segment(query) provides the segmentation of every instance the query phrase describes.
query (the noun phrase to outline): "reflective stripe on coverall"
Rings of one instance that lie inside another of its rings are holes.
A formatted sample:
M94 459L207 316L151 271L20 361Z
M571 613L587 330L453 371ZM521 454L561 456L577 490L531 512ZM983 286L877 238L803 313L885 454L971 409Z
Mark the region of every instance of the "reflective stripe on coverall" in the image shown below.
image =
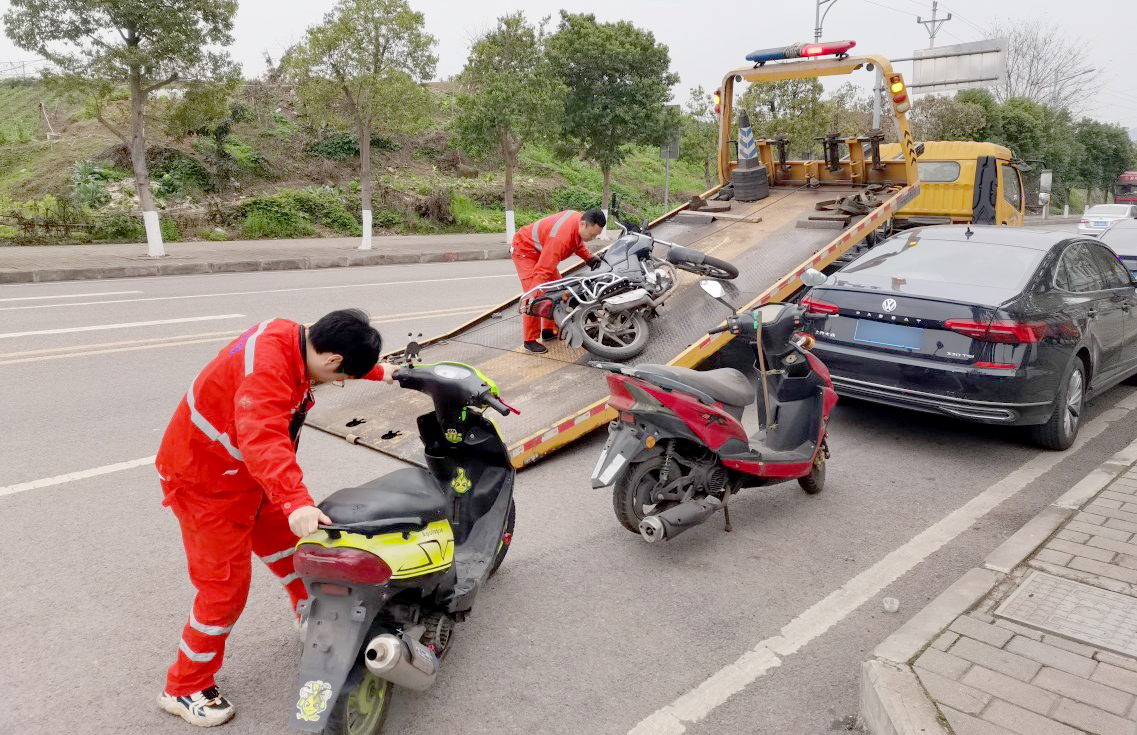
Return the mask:
M289 512L312 503L294 455L303 416L312 405L300 324L276 318L254 326L223 349L196 378L178 406L162 440L156 462L164 494L163 504L171 506L181 526L190 579L198 591L178 645L177 659L168 671L166 693L176 696L192 693L211 686L223 660L225 640L245 606L251 577L251 553L257 554L284 585L293 607L307 595L303 584L294 571L292 555L297 539L286 522ZM364 378L381 381L383 371L378 365Z
M575 254L587 261L592 257L580 236L579 229L582 213L574 210L565 210L536 221L519 229L512 243L512 258L524 290L527 291L543 283L559 279L558 263ZM555 329L556 325L551 321L528 315L523 315L523 341L538 341L542 329Z

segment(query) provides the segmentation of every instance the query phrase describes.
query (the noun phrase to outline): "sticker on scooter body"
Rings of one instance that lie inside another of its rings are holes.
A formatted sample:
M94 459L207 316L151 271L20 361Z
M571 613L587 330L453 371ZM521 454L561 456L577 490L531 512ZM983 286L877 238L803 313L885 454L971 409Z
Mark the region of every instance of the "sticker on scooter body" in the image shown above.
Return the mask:
M466 473L464 468L459 467L455 476L451 484L453 489L459 493L464 493L468 491L472 488L472 483Z
M328 703L332 695L332 686L327 682L316 680L312 680L305 683L300 689L296 718L303 721L314 722L318 721L322 713L327 709Z

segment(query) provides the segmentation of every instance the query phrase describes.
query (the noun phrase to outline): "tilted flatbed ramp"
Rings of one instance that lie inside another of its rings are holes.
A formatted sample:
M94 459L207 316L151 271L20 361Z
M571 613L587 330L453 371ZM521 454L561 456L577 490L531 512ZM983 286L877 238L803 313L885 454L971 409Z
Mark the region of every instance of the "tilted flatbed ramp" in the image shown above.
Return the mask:
M586 364L594 357L556 340L544 356L523 351L517 298L451 332L424 343L421 355L424 362L455 361L475 365L498 383L503 399L522 413L497 421L516 467L526 466L611 420L615 414L605 406L608 394L604 371ZM652 229L655 237L695 248L738 265L741 274L734 282L748 306L787 297L801 286L799 275L809 266L822 268L855 245L918 193L918 184L897 189L879 208L845 231L801 228L797 223L814 213L816 203L861 190L828 186L821 189L775 187L766 199L750 203L733 202L729 219L674 217ZM321 386L317 391L317 405L308 416L309 425L415 464L425 462L414 419L432 408L430 400L417 392L397 390L364 381L351 381L344 387ZM681 283L652 324L652 338L648 349L630 363L660 363L694 367L729 343L730 334L707 335L708 330L724 322L725 308L705 295L697 285L698 277L680 272Z

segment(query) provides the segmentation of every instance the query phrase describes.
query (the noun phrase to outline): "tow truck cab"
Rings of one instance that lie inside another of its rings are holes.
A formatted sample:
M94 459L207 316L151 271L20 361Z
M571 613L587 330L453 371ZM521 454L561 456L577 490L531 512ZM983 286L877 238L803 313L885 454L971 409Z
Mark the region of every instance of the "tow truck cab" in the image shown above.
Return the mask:
M897 228L927 225L964 223L1021 226L1024 220L1026 203L1021 175L1010 149L993 143L965 141L932 141L918 144L917 164L921 186L921 194L900 210L896 217ZM898 143L880 145L880 157L885 160L899 160L904 156Z

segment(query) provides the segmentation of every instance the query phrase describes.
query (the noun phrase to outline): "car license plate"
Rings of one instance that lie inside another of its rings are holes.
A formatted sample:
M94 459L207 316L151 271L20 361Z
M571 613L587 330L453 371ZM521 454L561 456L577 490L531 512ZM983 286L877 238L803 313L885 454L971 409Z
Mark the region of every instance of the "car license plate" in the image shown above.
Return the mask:
M925 345L925 330L921 328L864 320L857 320L854 332L854 341L913 350L922 350Z
M1106 221L1093 221L1093 227L1103 228L1107 227L1109 223Z

